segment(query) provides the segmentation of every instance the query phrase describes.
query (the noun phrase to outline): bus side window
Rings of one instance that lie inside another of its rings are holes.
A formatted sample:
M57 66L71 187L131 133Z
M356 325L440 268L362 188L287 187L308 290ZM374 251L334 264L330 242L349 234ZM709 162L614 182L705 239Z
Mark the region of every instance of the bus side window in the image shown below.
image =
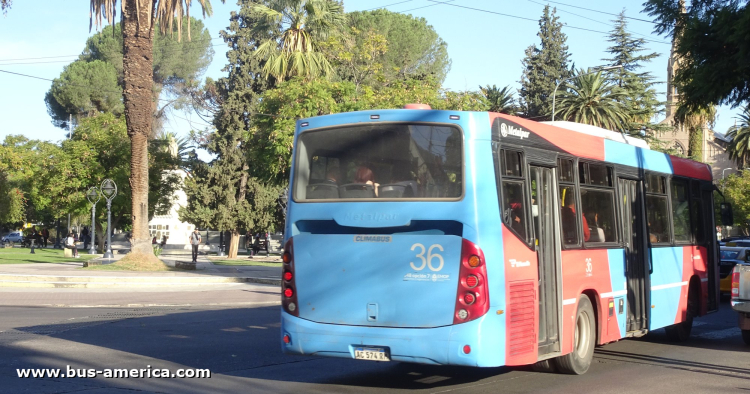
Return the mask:
M690 216L688 198L688 181L686 180L673 178L671 181L671 192L674 236L676 242L690 242L692 238L690 226Z
M573 186L561 185L559 189L560 190L561 212L561 217L562 235L563 243L567 246L573 246L578 245L578 232L576 212L575 190Z
M503 193L503 222L512 230L525 242L527 241L527 231L526 216L525 212L527 208L524 205L523 183L515 181L502 181Z

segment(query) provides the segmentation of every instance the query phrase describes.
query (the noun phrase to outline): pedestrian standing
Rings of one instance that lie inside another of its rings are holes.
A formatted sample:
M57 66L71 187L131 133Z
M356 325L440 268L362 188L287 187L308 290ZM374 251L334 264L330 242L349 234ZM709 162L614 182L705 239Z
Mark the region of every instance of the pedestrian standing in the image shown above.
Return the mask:
M190 235L189 240L192 247L192 262L195 263L197 262L198 250L199 245L201 242L201 236L197 228L196 228L192 234Z
M45 226L42 231L41 233L43 241L43 246L46 248L48 246L49 232L47 228Z
M83 239L84 245L84 249L89 249L89 245L88 247L90 241L89 230L87 226L84 226L84 227L81 233Z

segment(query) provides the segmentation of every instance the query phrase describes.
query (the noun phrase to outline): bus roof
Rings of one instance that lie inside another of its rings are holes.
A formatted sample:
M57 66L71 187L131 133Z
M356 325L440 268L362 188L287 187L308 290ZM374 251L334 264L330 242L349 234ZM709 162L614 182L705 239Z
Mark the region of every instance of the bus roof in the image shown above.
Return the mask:
M326 115L297 120L296 135L305 130L339 125L378 122L429 122L444 123L449 122L464 123L455 119L466 117L474 118L487 116L492 129L492 138L499 138L509 143L532 146L566 153L577 157L602 161L669 174L704 180L712 181L712 173L709 165L655 151L649 149L646 142L637 138L623 136L616 132L592 126L569 122L538 122L514 116L498 113L413 109L377 109ZM520 130L533 138L518 138L513 133L504 137L499 136L501 130L495 130L495 123L499 119L511 130ZM471 138L488 138L486 131L475 130Z

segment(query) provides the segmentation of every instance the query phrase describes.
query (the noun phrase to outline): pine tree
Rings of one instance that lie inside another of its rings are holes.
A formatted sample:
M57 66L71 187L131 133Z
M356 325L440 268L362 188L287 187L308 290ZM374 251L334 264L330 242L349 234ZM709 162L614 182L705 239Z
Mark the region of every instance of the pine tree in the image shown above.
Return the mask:
M188 197L188 206L179 213L182 220L213 227L222 231L230 231L231 237L228 254L230 258L237 257L240 229L261 231L271 229L279 189L265 185L252 175L253 170L248 161L248 150L252 148L249 143L254 129L252 118L262 93L275 82L263 76L263 62L253 53L266 37L261 33L253 32L252 27L258 22L252 18L250 10L256 3L249 0L241 0L241 11L231 13L229 31L222 31L221 35L230 48L226 55L230 63L222 70L229 73L227 77L220 79L206 91L215 91L214 102L219 105L213 121L216 131L208 136L205 148L216 158L210 163L194 162L193 178L187 181L185 190Z
M625 126L628 131L640 134L641 130L653 130L658 126L651 124L651 119L660 111L664 104L657 99L657 93L654 87L656 83L650 72L638 72L645 64L660 55L654 52L641 54L649 50L645 48L645 40L641 38L635 39L627 29L628 28L624 9L613 22L614 26L609 35L608 41L613 44L606 51L612 55L610 59L601 59L611 66L623 66L611 72L618 86L626 91L628 95L621 101L627 108L632 121Z
M540 48L533 45L528 47L525 52L525 57L522 62L524 68L521 80L520 99L520 108L524 116L536 120L548 120L552 112L552 95L557 83L571 75L571 67L569 67L569 59L570 55L566 43L567 37L561 30L562 24L556 15L556 9L545 6L542 16L539 21L540 30L537 35L541 40Z

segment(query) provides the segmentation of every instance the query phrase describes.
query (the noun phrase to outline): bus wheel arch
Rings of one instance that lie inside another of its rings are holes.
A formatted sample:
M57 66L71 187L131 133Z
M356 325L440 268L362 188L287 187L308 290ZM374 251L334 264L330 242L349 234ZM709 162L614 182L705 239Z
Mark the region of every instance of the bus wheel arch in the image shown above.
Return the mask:
M572 352L554 359L555 363L559 372L563 373L580 375L586 372L589 368L592 362L598 334L597 327L597 314L590 298L587 294L581 294L578 299L574 330L574 343Z

